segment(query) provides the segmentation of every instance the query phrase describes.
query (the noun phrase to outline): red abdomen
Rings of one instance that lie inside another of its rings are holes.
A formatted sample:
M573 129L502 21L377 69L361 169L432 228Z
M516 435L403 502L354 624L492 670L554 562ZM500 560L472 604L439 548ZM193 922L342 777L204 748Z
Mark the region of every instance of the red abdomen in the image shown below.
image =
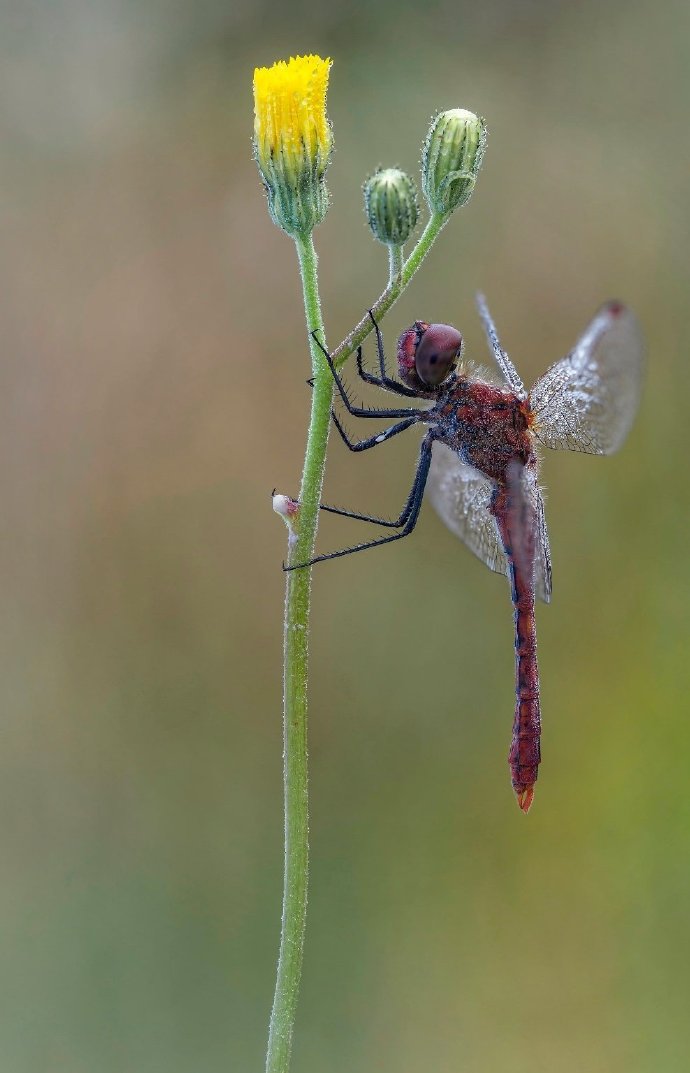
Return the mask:
M509 758L512 782L520 808L526 813L531 806L540 760L540 735L541 731L534 588L535 518L532 506L522 492L522 464L516 461L507 466L505 483L501 483L495 493L492 506L508 561L514 612L515 639L516 704Z

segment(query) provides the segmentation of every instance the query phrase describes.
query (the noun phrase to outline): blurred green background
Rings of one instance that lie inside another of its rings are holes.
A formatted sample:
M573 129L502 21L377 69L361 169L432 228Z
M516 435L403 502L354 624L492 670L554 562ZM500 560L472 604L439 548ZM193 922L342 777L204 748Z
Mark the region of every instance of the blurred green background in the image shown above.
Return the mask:
M620 296L639 313L648 341L648 375L640 416L623 451L611 459L550 453L544 467L555 576L553 605L538 608L545 755L534 808L526 820L514 804L506 761L513 707L513 647L509 590L446 531L428 506L409 542L320 567L315 574L311 721L312 865L307 949L294 1053L295 1072L668 1073L690 1069L689 989L690 903L688 520L688 148L690 14L685 0L620 2L292 3L61 0L5 6L0 37L2 419L2 714L0 737L0 1069L9 1073L207 1073L261 1070L276 961L282 877L281 670L284 528L270 511L269 490L297 490L309 402L304 326L293 244L270 224L250 151L252 67L307 50L334 57L329 102L337 149L329 175L333 207L317 234L328 336L335 345L382 289L387 265L363 223L360 182L379 163L415 171L428 119L438 108L465 106L486 115L491 138L472 203L457 214L384 327L388 348L415 317L455 322L465 332L469 355L487 361L472 294L485 289L505 344L528 383L569 348L601 300ZM393 514L405 498L417 449L414 433L360 458L331 441L327 500ZM327 518L319 535L322 551L353 541L357 523Z

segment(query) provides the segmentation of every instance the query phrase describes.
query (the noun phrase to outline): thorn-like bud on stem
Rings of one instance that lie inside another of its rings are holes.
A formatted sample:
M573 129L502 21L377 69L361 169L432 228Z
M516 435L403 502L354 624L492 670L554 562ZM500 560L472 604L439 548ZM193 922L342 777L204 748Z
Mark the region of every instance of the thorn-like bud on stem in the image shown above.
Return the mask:
M406 242L416 225L418 217L418 201L415 183L406 173L396 168L378 169L363 185L365 214L374 237L387 246L401 246Z
M462 109L452 109L441 113L433 120L423 147L422 162L422 173L424 194L432 212L448 215L457 207L466 204L472 194L485 149L487 132L484 120L473 113Z
M291 236L309 234L323 219L329 206L329 196L325 181L325 175L332 151L332 130L326 114L326 97L331 60L310 55L279 62L268 68L257 68L254 73L254 100L255 104L254 147L255 156L267 195L270 213L274 222Z
M276 493L275 490L272 494L272 505L275 512L282 517L288 530L288 546L291 547L297 540L297 534L296 529L299 513L299 503L286 495Z

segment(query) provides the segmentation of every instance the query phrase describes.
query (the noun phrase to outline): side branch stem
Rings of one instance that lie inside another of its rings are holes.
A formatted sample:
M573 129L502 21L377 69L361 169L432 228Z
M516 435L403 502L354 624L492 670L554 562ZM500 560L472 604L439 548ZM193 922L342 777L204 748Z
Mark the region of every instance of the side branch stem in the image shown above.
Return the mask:
M416 245L398 273L394 277L392 263L389 281L385 289L372 307L371 311L377 321L381 320L386 312L390 309L407 285L429 251L434 241L449 218L448 214L433 213ZM332 357L337 367L341 366L374 329L368 312L332 353Z

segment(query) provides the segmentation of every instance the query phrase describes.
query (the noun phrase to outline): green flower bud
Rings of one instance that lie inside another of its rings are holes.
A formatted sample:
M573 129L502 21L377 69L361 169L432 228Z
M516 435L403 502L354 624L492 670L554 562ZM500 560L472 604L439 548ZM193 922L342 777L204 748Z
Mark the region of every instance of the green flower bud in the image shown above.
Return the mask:
M441 113L433 120L423 147L422 164L423 191L431 211L447 215L457 207L465 204L471 196L482 161L486 143L486 128L484 120L473 113L462 109L452 109Z
M418 215L418 201L415 183L407 174L396 168L378 169L363 185L365 213L371 230L378 241L389 246L400 246L405 243L416 226Z

